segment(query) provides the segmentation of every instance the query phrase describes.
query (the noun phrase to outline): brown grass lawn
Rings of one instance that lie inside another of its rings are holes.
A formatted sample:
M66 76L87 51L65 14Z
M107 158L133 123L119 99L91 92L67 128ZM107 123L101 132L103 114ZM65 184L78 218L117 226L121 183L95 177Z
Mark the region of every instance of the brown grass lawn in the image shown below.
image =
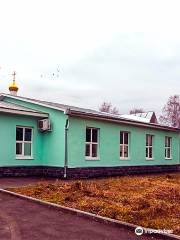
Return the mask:
M151 228L173 230L173 234L180 234L180 173L175 173L173 174L161 174L157 175L135 176L116 177L103 179L83 180L71 180L67 181L61 180L56 180L54 183L42 182L36 185L12 189L9 190L19 193L47 201L82 210L115 219L124 221Z

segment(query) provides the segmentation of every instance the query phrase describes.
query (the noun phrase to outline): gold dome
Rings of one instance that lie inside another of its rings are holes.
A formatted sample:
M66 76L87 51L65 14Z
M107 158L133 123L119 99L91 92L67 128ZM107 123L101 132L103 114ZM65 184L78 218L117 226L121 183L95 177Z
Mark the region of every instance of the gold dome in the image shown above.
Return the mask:
M15 79L16 73L15 72L11 75L13 75L13 81L9 86L9 91L12 92L17 92L18 90L18 86L16 84Z
M18 91L18 88L14 80L13 83L9 85L9 91Z

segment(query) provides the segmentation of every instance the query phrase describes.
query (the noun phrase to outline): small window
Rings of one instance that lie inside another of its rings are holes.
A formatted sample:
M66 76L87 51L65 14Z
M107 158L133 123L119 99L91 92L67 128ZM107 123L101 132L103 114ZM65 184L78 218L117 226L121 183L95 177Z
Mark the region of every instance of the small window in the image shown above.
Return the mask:
M167 137L166 135L165 140L165 159L171 159L171 148L172 138L171 137Z
M123 159L127 159L129 156L129 133L127 132L120 132L120 158Z
M146 137L146 159L152 159L153 157L153 135L147 134Z
M97 159L98 157L98 139L99 129L93 128L86 128L86 148L85 155L87 159Z
M16 127L16 157L19 158L32 158L32 128L22 127Z

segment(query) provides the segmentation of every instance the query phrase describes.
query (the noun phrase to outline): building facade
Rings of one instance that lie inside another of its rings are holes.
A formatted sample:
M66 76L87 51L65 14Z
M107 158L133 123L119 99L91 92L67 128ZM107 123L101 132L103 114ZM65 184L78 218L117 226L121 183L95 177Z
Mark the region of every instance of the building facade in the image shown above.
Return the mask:
M28 175L39 176L53 176L63 178L95 177L130 174L169 171L180 171L180 148L179 129L163 126L156 123L151 123L139 121L116 115L101 113L97 111L69 106L61 104L32 99L21 97L14 95L0 94L0 131L1 135L0 142L0 176L24 176ZM42 129L39 124L43 123L42 120L48 120L51 126L46 129Z

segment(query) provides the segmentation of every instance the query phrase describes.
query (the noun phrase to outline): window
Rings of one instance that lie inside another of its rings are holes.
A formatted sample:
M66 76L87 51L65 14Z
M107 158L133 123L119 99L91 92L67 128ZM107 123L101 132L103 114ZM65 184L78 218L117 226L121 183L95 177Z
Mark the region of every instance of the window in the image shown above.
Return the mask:
M85 155L87 159L97 159L98 157L98 141L99 129L93 128L86 128L86 150Z
M146 159L152 159L153 157L153 135L147 134L146 137Z
M127 132L120 132L120 158L123 159L127 159L129 156L129 133Z
M19 158L32 158L32 128L24 127L16 127L16 157Z
M171 146L172 138L171 137L167 137L166 135L165 140L165 158L167 159L171 159Z

